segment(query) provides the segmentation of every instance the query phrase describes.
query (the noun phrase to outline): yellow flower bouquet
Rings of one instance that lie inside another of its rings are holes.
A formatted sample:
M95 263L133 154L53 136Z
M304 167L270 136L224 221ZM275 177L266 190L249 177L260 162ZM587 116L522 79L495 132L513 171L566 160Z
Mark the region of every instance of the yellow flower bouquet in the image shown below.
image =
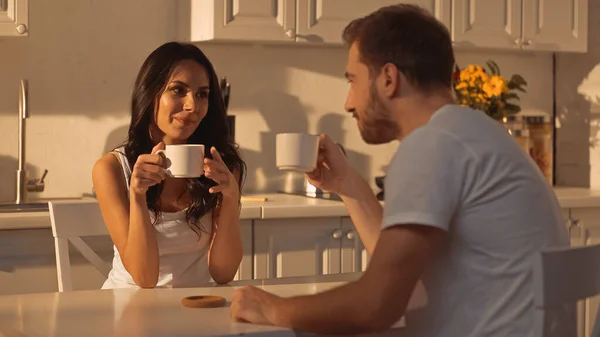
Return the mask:
M521 107L513 101L520 99L515 91L526 92L524 88L527 84L523 77L517 74L513 75L508 82L500 73L499 67L495 62L490 60L486 63L490 71L488 72L479 65L470 65L464 69L460 69L457 64L453 76L453 86L457 101L459 104L483 111L488 115L496 120L500 120L504 117L520 112Z

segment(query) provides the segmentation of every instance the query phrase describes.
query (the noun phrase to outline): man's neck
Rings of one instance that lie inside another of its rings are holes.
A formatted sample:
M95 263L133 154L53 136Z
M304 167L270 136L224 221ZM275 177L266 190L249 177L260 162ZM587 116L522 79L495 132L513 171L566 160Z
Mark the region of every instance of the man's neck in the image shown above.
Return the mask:
M428 123L434 113L446 105L452 104L456 104L454 98L449 94L442 93L440 94L434 94L426 96L418 96L406 101L403 110L405 113L396 115L396 121L401 127L401 134L398 135L398 140L400 141L405 138L416 129Z

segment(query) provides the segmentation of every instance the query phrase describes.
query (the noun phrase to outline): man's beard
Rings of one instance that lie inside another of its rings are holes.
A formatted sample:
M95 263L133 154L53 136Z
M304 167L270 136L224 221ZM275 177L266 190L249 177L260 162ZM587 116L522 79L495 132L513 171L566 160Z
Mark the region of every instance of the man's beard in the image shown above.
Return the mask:
M368 144L383 144L395 140L399 135L401 130L395 121L393 120L391 111L384 106L378 96L374 82L370 88L369 101L365 110L359 117L358 126L363 140Z

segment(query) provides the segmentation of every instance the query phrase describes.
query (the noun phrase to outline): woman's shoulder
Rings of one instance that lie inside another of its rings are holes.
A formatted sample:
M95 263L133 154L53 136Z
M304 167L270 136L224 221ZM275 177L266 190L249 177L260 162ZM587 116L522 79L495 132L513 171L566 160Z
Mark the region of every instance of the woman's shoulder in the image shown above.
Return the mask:
M103 180L110 177L116 177L122 174L121 171L121 165L119 159L112 153L107 153L98 159L95 163L92 169L92 177L95 181L98 178Z

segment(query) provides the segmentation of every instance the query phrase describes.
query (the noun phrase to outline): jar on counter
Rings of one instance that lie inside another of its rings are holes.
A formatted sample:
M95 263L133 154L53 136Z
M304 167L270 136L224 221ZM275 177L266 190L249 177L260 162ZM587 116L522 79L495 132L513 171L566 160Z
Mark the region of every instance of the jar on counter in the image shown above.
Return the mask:
M512 116L507 116L503 117L501 123L506 130L512 135L514 131L527 129L525 122L522 116L518 115L510 115Z
M514 115L512 116L504 117L501 122L502 125L507 131L516 140L526 153L529 153L530 147L530 134L528 129L522 117L523 116Z
M511 133L511 134L519 144L525 153L529 153L529 152L531 145L530 135L529 130L525 129L523 130L512 130L508 132Z
M553 175L553 125L549 116L543 115L537 115L533 116L524 116L523 118L529 132L530 142L529 153L547 179L552 185Z

